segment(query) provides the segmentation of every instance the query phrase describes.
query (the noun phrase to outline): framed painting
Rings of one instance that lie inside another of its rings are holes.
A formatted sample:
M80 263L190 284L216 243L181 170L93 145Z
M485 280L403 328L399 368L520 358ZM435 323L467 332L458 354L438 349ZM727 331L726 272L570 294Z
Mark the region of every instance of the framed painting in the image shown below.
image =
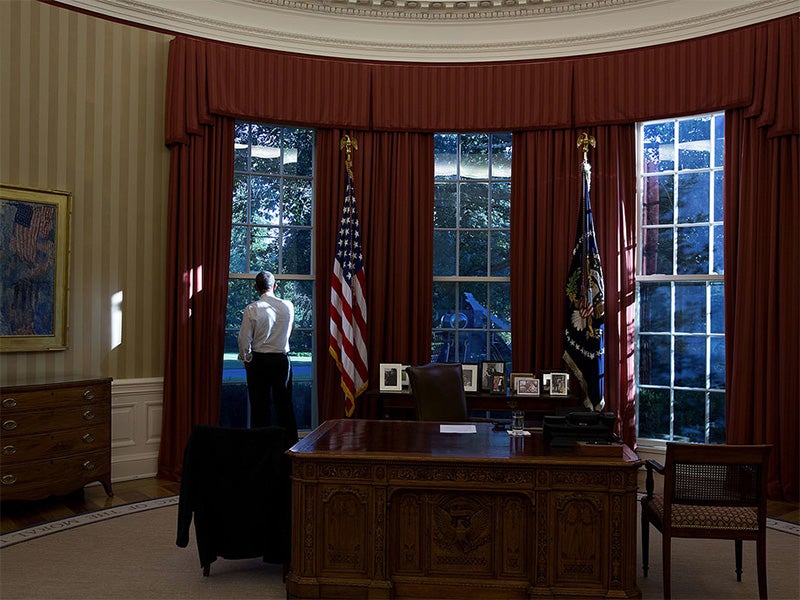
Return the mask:
M402 391L402 385L403 365L395 363L381 363L379 367L380 371L380 391Z
M67 346L67 318L69 278L71 195L66 192L34 189L2 184L0 188L0 247L4 248L0 255L0 270L3 274L0 291L0 352L18 352L64 350Z

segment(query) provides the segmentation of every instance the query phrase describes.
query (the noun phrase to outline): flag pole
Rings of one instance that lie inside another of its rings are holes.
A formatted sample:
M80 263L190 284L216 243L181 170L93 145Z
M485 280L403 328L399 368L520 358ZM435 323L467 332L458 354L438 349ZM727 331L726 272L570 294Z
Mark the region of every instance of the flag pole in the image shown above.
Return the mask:
M353 175L352 170L353 161L352 160L352 149L358 150L357 140L346 134L340 139L340 150L344 149L346 154L345 157L345 167L352 178Z

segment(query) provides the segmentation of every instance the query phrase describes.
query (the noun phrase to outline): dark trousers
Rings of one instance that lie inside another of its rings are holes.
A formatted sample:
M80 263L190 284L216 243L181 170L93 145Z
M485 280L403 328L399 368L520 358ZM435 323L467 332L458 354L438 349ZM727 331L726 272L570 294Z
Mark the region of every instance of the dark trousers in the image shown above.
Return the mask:
M250 427L254 428L275 425L285 428L293 440L297 440L297 427L292 400L292 375L290 358L286 354L276 353L254 353L251 362L245 363L250 411ZM274 405L276 423L272 422L272 411Z

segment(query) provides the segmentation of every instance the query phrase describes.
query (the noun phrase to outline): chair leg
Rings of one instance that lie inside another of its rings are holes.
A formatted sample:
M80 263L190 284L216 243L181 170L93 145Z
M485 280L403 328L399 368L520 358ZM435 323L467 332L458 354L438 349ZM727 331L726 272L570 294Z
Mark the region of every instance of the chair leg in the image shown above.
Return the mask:
M766 550L766 539L760 539L756 541L757 547L757 570L758 580L759 598L762 600L767 600L767 583Z
M643 514L641 520L642 555L642 560L643 576L647 578L649 567L649 522Z
M662 552L663 574L663 596L665 600L669 600L671 597L671 540L669 536L662 534Z
M735 554L736 570L737 582L741 582L742 572L742 551L743 543L741 539L737 539L735 542Z
M210 564L205 564L207 565L203 565L203 575L204 577L208 577L210 573Z

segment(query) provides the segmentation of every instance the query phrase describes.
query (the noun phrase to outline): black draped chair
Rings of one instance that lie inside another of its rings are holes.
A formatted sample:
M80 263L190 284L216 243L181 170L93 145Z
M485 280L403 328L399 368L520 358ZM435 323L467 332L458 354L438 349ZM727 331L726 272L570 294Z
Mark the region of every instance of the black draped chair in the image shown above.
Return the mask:
M190 525L193 519L199 557L204 576L209 576L211 563L218 558L235 559L263 557L264 562L282 564L285 572L289 565L291 546L291 499L290 462L285 452L294 442L282 427L243 429L198 425L193 429L185 450L180 489L176 544L180 547L188 546Z

